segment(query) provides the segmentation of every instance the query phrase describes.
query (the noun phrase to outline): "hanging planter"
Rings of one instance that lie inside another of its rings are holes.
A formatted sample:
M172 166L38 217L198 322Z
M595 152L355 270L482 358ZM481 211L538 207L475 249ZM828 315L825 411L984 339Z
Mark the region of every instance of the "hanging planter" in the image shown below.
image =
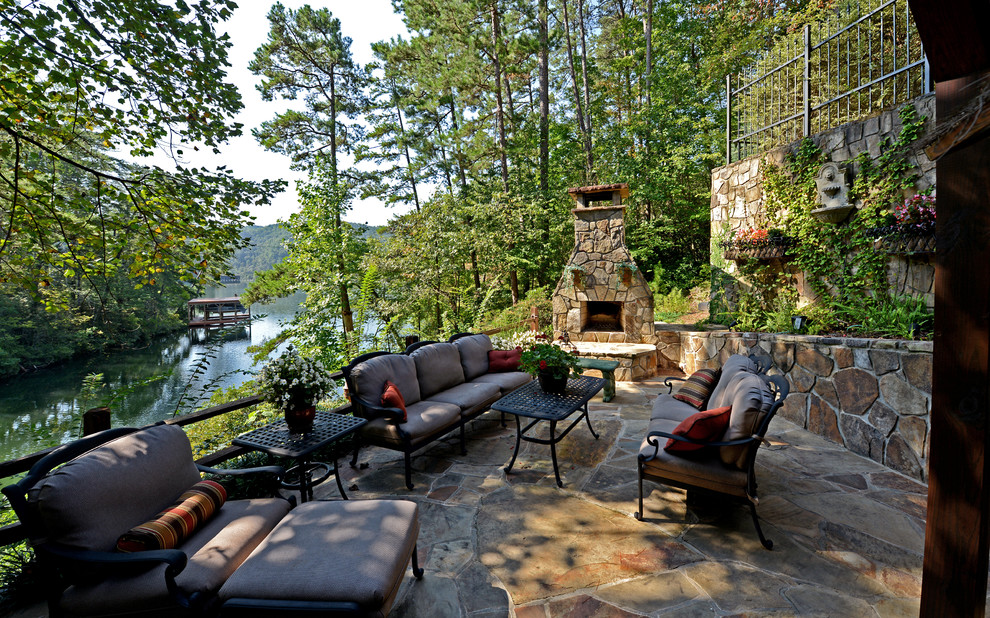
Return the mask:
M627 262L621 262L616 264L617 283L621 283L622 286L628 287L632 285L634 271L638 270L638 269L635 263Z
M742 260L750 258L760 260L784 259L789 258L788 250L796 244L796 238L781 235L779 236L769 236L753 240L747 239L724 241L718 244L724 251L724 258L730 260Z
M934 253L936 249L935 228L934 223L928 224L903 224L867 229L866 235L874 237L874 249L893 255L921 255Z
M570 265L565 268L571 274L572 284L575 289L583 289L585 284L586 271L580 266Z

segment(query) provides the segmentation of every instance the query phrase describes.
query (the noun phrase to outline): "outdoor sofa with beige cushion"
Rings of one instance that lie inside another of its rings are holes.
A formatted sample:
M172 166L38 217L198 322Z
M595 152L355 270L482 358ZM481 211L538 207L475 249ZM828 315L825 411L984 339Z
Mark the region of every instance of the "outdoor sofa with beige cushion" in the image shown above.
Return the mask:
M642 441L638 459L639 503L638 519L643 519L643 479L651 480L671 486L725 495L746 502L749 506L758 535L764 547L771 550L773 543L763 535L755 508L758 503L754 464L758 450L770 422L789 392L789 385L781 375L768 376L764 373L770 366L769 358L734 355L725 360L717 383L701 410L712 410L731 405L728 427L717 441L700 442L672 433L679 424L700 410L669 394L660 394L654 402L647 434ZM705 445L702 449L685 454L669 452L663 448L669 439ZM673 380L668 379L667 384L672 391Z
M118 538L176 505L176 500L201 479L201 471L223 472L196 466L186 433L178 426L159 424L144 429L124 428L108 430L66 445L40 460L21 481L3 490L24 526L41 564L51 616L215 616L228 599L232 608L272 607L273 615L286 615L287 607L319 612L328 607L355 616L385 616L411 558L415 575L422 575L415 560L415 545L419 529L417 504L407 501L387 500L311 502L292 510L294 503L280 497L228 500L173 548L119 552ZM271 475L274 487L281 478L282 468L275 466L231 473L261 472ZM388 552L377 551L375 541L388 540ZM300 527L299 522L315 522L312 527ZM295 583L283 586L286 576Z
M360 442L404 452L406 486L412 490L411 469L411 454L455 430L460 430L461 454L466 453L465 424L488 410L494 402L533 379L529 374L519 371L490 373L488 352L492 350L491 340L484 334L458 334L446 342L421 342L412 345L403 353L373 352L356 357L343 371L355 415L370 420L359 431ZM406 420L402 421L402 412L399 408L384 406L381 402L387 381L396 385L405 404ZM353 464L358 456L355 449Z

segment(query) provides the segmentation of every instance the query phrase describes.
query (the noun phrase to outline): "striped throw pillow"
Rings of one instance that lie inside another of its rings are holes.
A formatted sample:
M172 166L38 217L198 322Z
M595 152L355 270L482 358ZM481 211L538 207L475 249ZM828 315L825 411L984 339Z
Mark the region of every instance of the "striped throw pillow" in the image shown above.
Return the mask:
M218 482L205 480L197 483L181 495L174 504L160 513L153 519L133 528L119 537L116 546L117 550L123 552L132 552L175 548L197 528L215 514L225 502L227 497L226 491Z
M687 403L700 410L717 384L721 369L701 369L694 372L680 387L673 397Z

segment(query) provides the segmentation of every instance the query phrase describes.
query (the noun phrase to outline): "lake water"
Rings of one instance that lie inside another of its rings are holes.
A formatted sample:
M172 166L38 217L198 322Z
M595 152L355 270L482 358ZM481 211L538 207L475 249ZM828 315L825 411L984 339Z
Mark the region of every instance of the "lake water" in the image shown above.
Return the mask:
M112 426L140 426L173 416L185 390L187 402L180 414L192 412L188 407L203 390L196 386L216 381L216 386L228 387L241 383L250 378L238 371L258 371L246 349L273 337L281 330L280 324L290 319L305 296L300 293L271 304L252 306L252 315L266 314L263 318L254 320L250 326L236 327L216 346L219 331L204 332L201 328L159 337L144 349L123 351L76 360L14 378L0 384L0 461L26 455L56 443L69 441L81 435L81 413L97 402L80 400L83 378L89 373L102 373L110 389L133 389L113 406ZM207 290L204 296L216 298L239 295L246 285L236 284ZM192 381L193 372L208 349L215 355L198 381ZM149 384L133 387L142 380L167 373L169 377Z

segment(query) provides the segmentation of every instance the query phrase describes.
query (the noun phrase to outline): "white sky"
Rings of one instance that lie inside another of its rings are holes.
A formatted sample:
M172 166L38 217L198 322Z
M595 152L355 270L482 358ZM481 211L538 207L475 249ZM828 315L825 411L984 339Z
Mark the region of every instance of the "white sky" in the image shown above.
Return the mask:
M240 0L232 18L224 24L233 44L229 51L229 80L236 85L245 107L235 119L244 125L242 136L222 146L220 156L204 151L193 153L187 147L185 161L199 167L214 167L225 164L237 176L246 180L283 179L290 181L287 190L275 197L271 206L250 207L258 225L267 225L286 218L298 209L294 180L305 179L305 174L289 170L289 157L267 151L259 145L250 131L289 106L302 110L301 101L263 101L256 87L261 80L247 69L248 63L253 59L255 50L266 40L269 29L267 14L274 0ZM341 23L343 34L352 39L351 52L356 62L363 66L372 60L371 43L390 39L400 34L409 37L399 16L394 13L390 0L311 0L307 3L316 8L327 8ZM382 226L391 216L405 212L400 205L389 210L377 199L355 200L346 220ZM287 8L296 9L306 4L306 0L281 0ZM343 164L353 164L344 159Z

